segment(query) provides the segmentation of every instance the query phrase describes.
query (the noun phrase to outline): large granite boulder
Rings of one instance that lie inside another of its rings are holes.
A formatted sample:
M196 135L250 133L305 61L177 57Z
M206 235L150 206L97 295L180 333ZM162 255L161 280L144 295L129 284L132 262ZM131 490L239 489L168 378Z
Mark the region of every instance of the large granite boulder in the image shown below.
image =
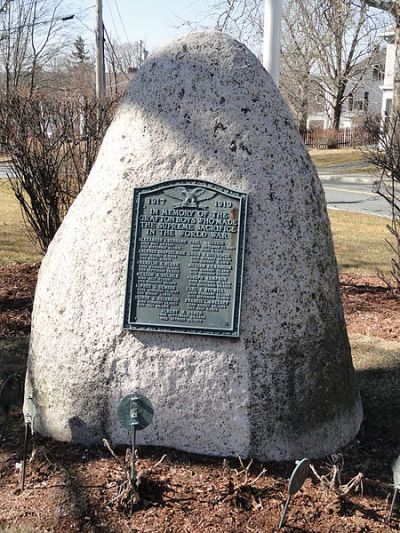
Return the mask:
M337 269L323 191L316 172L279 91L256 57L243 45L220 32L200 32L180 38L149 57L135 77L106 136L87 183L66 216L42 263L36 292L26 390L36 405L35 430L60 440L94 443L106 436L117 444L130 440L116 419L118 401L135 390L151 398L155 409L154 424L139 434L139 444L161 445L205 454L250 456L263 460L285 460L303 456L320 456L338 449L355 437L363 417L339 295ZM205 180L248 195L248 216L244 267L240 338L125 330L123 324L133 189L180 178Z

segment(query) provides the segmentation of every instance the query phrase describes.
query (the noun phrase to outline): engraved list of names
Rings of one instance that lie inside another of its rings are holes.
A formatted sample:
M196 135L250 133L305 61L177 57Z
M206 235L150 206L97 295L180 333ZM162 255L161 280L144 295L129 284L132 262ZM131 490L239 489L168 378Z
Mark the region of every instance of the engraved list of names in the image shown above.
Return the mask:
M134 196L124 327L130 329L177 332L208 335L239 336L240 306L243 269L247 195L204 181L187 179L170 181L144 188L135 189Z

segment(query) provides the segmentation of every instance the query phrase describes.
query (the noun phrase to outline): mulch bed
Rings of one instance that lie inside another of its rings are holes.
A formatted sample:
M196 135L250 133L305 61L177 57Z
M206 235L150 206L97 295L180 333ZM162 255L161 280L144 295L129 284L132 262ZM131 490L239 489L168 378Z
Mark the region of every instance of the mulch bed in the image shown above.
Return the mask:
M122 483L126 475L120 464L124 456L124 449L117 450L119 462L103 447L87 447L56 442L40 437L35 437L33 457L28 464L25 491L19 491L20 466L23 444L22 422L14 420L10 432L0 447L0 526L23 525L43 531L138 532L167 532L171 533L192 532L265 532L276 531L287 493L287 483L294 463L274 463L262 464L212 458L166 449L151 448L139 449L138 470L142 477L140 502L136 505L132 514L118 497ZM400 516L397 508L389 527L387 518L392 491L390 475L390 461L393 457L393 448L376 441L372 443L362 436L345 449L343 455L334 457L337 466L344 456L344 467L341 473L341 488L328 488L313 473L292 500L283 531L298 532L337 532L398 531L400 527ZM334 470L334 464L318 461L313 463L318 476L325 475L329 480ZM349 494L342 494L358 473L362 472L361 480Z
M123 448L116 450L119 461L101 446L91 448L57 442L38 436L34 436L34 451L28 464L25 492L18 490L23 444L23 420L16 412L0 439L0 527L26 527L41 531L185 533L210 532L265 532L276 531L287 493L287 482L294 463L242 464L237 460L226 461L172 450L148 447L139 450L138 469L142 476L141 500L131 516L118 495L126 475L121 465L125 452ZM342 481L331 486L313 474L292 501L283 531L298 532L337 532L400 531L400 501L396 509L390 526L386 521L392 493L391 462L399 453L399 443L388 427L378 433L369 423L367 416L359 435L342 453L324 462L318 461L313 463L318 474L327 476L328 482L338 467ZM400 303L378 278L341 276L341 289L349 332L372 335L389 340L400 340ZM15 265L0 268L0 337L26 336L30 329L30 318L38 265ZM347 485L361 471L362 478L348 494L344 494Z
M356 333L373 336L389 340L400 342L400 295L394 294L380 278L376 277L369 277L353 275L340 275L342 299L348 331L351 333Z
M30 322L37 276L40 264L38 263L32 265L24 264L14 264L0 267L0 338L18 335L26 335L30 333L31 322Z

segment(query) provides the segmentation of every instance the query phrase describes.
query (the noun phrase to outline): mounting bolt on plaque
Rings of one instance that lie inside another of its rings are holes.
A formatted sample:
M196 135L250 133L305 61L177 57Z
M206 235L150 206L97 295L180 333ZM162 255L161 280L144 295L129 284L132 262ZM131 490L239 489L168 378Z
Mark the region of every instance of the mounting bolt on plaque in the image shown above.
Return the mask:
M284 524L289 505L292 496L300 490L308 476L310 471L310 461L306 458L296 462L296 466L292 473L289 481L288 490L288 495L282 514L281 519L279 523L278 529L282 528Z
M394 509L394 505L396 500L397 494L400 488L400 455L394 462L392 466L394 482L394 493L390 510L388 520L390 523L392 516L392 514Z
M140 393L134 393L124 397L120 402L117 411L118 419L121 424L128 432L131 436L131 479L132 485L136 491L137 486L136 481L137 480L135 463L136 457L136 431L143 430L152 422L154 410L150 400Z

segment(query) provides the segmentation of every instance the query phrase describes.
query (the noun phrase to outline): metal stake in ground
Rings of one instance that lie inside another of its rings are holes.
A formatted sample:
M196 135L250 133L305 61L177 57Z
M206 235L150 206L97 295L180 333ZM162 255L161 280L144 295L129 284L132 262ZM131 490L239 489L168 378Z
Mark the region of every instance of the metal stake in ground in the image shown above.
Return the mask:
M131 435L131 480L132 484L136 489L136 479L137 481L136 474L136 427L134 427L132 432Z
M136 466L136 431L139 424L138 415L138 396L134 396L130 398L130 415L131 437L131 483L135 490L137 489Z
M131 435L131 480L134 490L137 490L137 481L135 459L136 461L136 431L145 429L152 421L154 411L151 402L144 395L137 393L133 393L123 398L118 407L118 418L121 424Z
M394 462L392 466L393 471L394 485L394 493L392 501L388 519L389 523L391 520L392 514L394 509L394 505L396 500L397 494L400 488L400 455Z
M288 490L288 495L282 514L281 519L279 523L278 529L281 529L283 527L291 498L294 494L298 492L304 483L307 478L309 474L310 468L310 461L306 458L300 461L296 461L296 466L292 473L289 481Z
M34 430L34 420L36 412L35 406L33 401L33 397L30 395L27 399L26 413L25 411L24 415L24 422L25 428L24 439L23 462L22 466L21 485L21 491L24 491L26 472L26 462L28 439L28 428L30 427L32 437Z
M25 480L26 474L26 460L27 452L28 432L28 427L29 425L25 419L24 445L23 456L22 472L21 481L21 491L24 491Z

